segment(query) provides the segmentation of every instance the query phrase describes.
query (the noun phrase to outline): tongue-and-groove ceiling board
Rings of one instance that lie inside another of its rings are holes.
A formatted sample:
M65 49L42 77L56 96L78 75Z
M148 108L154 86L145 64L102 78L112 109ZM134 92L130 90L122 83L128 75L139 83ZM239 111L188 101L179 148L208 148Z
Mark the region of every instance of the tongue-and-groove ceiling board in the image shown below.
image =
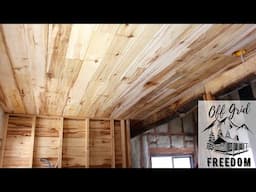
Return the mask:
M184 91L190 88L201 86L208 78L236 65L242 62L239 58L232 56L232 52L241 48L247 48L247 56L256 48L256 25L252 24L125 24L2 24L0 28L0 102L3 109L9 113L18 113L48 115L86 117L125 118L142 120L168 106L184 95Z

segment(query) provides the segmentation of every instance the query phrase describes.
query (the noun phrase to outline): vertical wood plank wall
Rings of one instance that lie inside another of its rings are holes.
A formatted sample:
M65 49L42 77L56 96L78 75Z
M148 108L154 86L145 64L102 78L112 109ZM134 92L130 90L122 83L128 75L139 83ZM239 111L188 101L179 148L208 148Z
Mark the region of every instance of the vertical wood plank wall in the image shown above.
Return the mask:
M3 158L2 163L3 161L2 166L8 168L15 167L20 168L18 167L23 167L30 168L31 166L31 157L32 153L31 149L31 145L33 145L32 139L33 135L32 126L32 122L33 118L31 117L25 117L9 116L7 128L5 138L5 145L3 149L4 153L2 157Z
M57 117L41 116L24 115L6 114L6 128L3 137L3 144L0 159L0 167L19 168L29 168L33 167L38 168L48 168L50 163L52 168L86 168L90 167L95 168L122 168L131 167L130 144L130 135L129 120L99 119L81 119Z
M33 167L40 168L44 167L48 167L48 162L47 164L46 159L50 162L53 167L56 167L58 163L59 149L61 136L60 131L61 133L60 122L60 118L45 118L37 117L36 120L35 134L34 145L34 150Z

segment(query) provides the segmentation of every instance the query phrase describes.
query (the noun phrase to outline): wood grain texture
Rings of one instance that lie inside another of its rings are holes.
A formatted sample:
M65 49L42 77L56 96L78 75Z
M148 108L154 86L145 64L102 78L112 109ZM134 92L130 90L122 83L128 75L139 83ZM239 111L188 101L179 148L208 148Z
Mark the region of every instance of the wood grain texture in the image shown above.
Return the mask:
M6 138L3 157L3 163L2 167L7 168L18 168L16 167L25 168L31 168L31 162L32 154L31 156L32 137L33 139L32 130L32 118L30 117L21 117L9 116L7 128Z
M58 155L58 168L62 168L62 154L63 146L62 148L63 142L63 129L64 119L63 117L59 119L60 128L59 135L59 140Z
M110 120L110 125L111 139L112 143L111 144L111 148L112 158L111 167L114 168L115 168L115 161L116 163L115 158L115 135L114 135L115 133L114 120Z
M119 121L115 120L114 123L114 129L115 145L115 167L118 168L122 168L122 152L121 135L121 121Z
M61 128L60 119L58 118L47 118L37 117L36 124L35 135L34 150L33 167L38 168L47 168L48 164L44 161L41 159L46 159L50 162L52 167L57 167L59 162L60 150L60 146Z
M63 163L62 167L67 168L71 167L76 168L84 168L86 165L86 139L87 129L85 128L86 124L85 125L86 121L84 120L83 120L64 119L63 136Z
M87 118L85 120L85 167L88 168L89 168L90 162L90 152L89 148L90 142L89 143L90 139L90 134L89 136L90 130L90 120L91 119Z
M131 160L131 148L130 133L130 120L126 120L125 123L126 121L126 134L125 132L126 138L126 151L127 155L126 153L127 161L126 159L127 163L127 167L130 168L131 168L132 165Z
M4 111L10 113L63 116L86 118L103 118L139 120L144 124L151 124L170 115L174 109L204 93L206 85L215 92L222 87L222 82L208 83L213 79L217 77L222 73L241 64L240 58L232 56L232 52L242 48L248 50L244 60L250 59L255 54L256 44L256 24L250 24L10 24L1 24L0 29L0 104ZM242 77L247 70L240 70L238 75ZM225 86L233 76L226 76Z
M121 150L122 154L122 168L126 168L127 166L127 160L126 145L126 139L125 135L126 133L125 124L125 120L121 120L121 148L122 152Z
M7 132L9 118L9 116L7 113L4 117L4 124L3 131L4 129L3 135L1 149L0 164L0 168L4 167L3 166L3 164L5 149L6 144Z
M29 165L32 169L33 166L33 159L34 151L33 153L34 149L34 143L35 133L36 121L36 117L35 115L32 119L31 138L31 142L30 149L31 155Z
M53 168L99 168L122 167L122 160L127 155L122 153L122 149L126 151L127 145L126 140L122 141L121 137L125 139L129 137L125 128L124 119L122 124L124 131L122 131L123 136L121 136L121 126L120 120L108 120L104 119L100 120L92 120L88 118L84 119L77 119L54 117L48 117L29 115L13 115L6 114L5 119L5 127L6 127L3 139L3 149L1 152L1 159L0 163L1 167L16 168L20 167L23 168L50 168L46 160L48 160Z
M112 164L112 158L111 147L112 145L110 127L110 121L105 121L94 120L90 121L90 138L89 143L90 141L90 167L95 168L103 168L103 167L107 168L111 168Z

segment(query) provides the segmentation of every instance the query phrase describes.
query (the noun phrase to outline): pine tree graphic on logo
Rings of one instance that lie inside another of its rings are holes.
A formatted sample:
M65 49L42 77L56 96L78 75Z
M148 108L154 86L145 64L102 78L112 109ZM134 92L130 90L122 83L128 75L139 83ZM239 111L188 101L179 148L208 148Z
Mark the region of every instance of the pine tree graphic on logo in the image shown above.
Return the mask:
M226 117L221 120L217 119L210 123L210 125L206 127L203 131L210 130L209 137L206 148L209 150L213 151L227 155L231 155L234 156L248 151L248 143L242 142L239 139L238 132L232 139L230 132L230 131L237 132L242 129L243 129L252 133L251 131L246 124L242 124L241 126L236 125L229 117Z

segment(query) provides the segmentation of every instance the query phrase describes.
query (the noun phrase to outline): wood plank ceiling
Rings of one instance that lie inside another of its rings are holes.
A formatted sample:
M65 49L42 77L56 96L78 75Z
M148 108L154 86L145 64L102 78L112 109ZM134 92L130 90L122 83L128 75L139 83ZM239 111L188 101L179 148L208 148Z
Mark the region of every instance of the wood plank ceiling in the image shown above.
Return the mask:
M222 71L242 63L239 58L232 56L232 52L241 48L246 48L249 56L256 47L256 25L252 24L2 24L0 28L0 105L6 112L13 113L85 117L127 118L141 120L145 119L165 108L171 106L174 102L188 94L193 93L197 88L201 89L207 80L217 75Z

